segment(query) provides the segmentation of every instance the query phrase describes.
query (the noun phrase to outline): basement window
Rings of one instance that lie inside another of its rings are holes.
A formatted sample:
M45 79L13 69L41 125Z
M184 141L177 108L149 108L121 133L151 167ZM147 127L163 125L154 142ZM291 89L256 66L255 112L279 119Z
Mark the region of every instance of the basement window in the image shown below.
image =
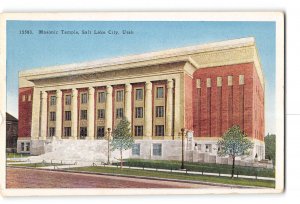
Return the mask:
M162 154L162 144L156 143L154 143L153 146L153 156L161 156Z
M132 151L132 155L136 156L140 156L140 144L133 144Z

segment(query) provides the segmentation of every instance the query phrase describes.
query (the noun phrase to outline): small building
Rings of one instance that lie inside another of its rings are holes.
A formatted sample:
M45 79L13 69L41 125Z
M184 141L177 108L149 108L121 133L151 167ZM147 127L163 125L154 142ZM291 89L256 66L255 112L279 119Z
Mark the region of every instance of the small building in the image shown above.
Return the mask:
M6 113L6 152L11 153L16 152L17 148L18 130L18 119L17 119L13 116L8 113Z

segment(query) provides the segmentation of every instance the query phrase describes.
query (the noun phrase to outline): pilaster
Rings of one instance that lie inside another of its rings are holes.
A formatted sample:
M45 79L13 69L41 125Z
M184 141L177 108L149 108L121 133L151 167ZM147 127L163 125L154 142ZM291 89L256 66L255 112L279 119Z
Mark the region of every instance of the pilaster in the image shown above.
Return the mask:
M41 113L41 128L40 139L42 140L46 140L47 134L47 92L45 91L43 91L41 92L42 96Z
M152 103L152 83L150 82L146 82L145 87L145 131L144 133L145 139L151 139L152 137Z
M173 81L171 78L167 83L167 98L166 115L166 131L165 136L167 137L171 137L172 135L173 116Z
M56 123L55 127L56 125L55 131L56 129L56 133L55 135L57 139L61 139L61 135L62 131L61 129L62 125L62 92L61 90L57 90L56 93Z
M125 87L125 116L130 123L131 123L132 110L131 105L131 101L132 89L132 85L130 84L126 84Z
M106 91L106 105L105 109L106 113L105 122L105 130L107 130L107 128L111 128L112 130L112 116L113 118L112 111L112 86L107 86Z
M72 136L75 141L77 138L77 132L78 116L78 107L77 103L78 97L78 90L75 88L73 88L72 91L72 97L71 106L72 110L71 115L72 128L71 126Z
M95 134L94 127L94 112L95 96L94 98L95 89L93 87L89 87L89 91L88 104L88 139L93 140L94 138L94 132Z
M33 111L32 112L31 135L31 140L35 140L39 138L40 132L40 118L41 110L40 112L41 100L41 93L39 89L35 87L34 86L32 101L32 110L35 110Z

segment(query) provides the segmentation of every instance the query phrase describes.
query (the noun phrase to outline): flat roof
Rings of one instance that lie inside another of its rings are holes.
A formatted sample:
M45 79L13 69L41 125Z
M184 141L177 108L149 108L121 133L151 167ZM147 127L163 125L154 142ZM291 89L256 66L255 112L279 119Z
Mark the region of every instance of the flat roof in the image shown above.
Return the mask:
M41 75L48 75L62 73L62 74L70 71L74 71L87 70L91 68L96 68L101 69L97 71L111 71L116 69L109 66L112 66L133 63L144 62L144 61L164 59L177 57L176 61L188 61L187 56L199 53L219 50L223 50L235 48L255 45L255 40L252 36L247 38L244 38L222 41L197 45L159 51L145 53L143 54L131 55L113 58L90 61L80 63L76 63L45 67L37 68L32 69L19 72L19 77L41 76L43 78ZM175 60L171 58L169 62L173 62Z

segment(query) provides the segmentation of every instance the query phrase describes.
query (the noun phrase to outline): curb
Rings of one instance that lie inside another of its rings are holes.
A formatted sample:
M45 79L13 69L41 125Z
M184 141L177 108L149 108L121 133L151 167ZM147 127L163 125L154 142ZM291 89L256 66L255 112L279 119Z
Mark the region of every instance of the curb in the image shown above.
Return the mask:
M241 185L237 185L227 184L217 183L202 181L183 180L177 179L162 178L154 177L139 176L129 175L118 174L106 173L97 172L77 171L73 170L53 169L46 169L30 167L12 166L5 166L8 168L14 168L27 169L31 169L43 171L63 172L68 173L86 174L93 175L99 175L112 176L130 178L134 178L143 179L163 181L178 182L182 183L201 184L213 186L222 187L239 188L250 189L248 188L263 189L268 187L247 186Z

